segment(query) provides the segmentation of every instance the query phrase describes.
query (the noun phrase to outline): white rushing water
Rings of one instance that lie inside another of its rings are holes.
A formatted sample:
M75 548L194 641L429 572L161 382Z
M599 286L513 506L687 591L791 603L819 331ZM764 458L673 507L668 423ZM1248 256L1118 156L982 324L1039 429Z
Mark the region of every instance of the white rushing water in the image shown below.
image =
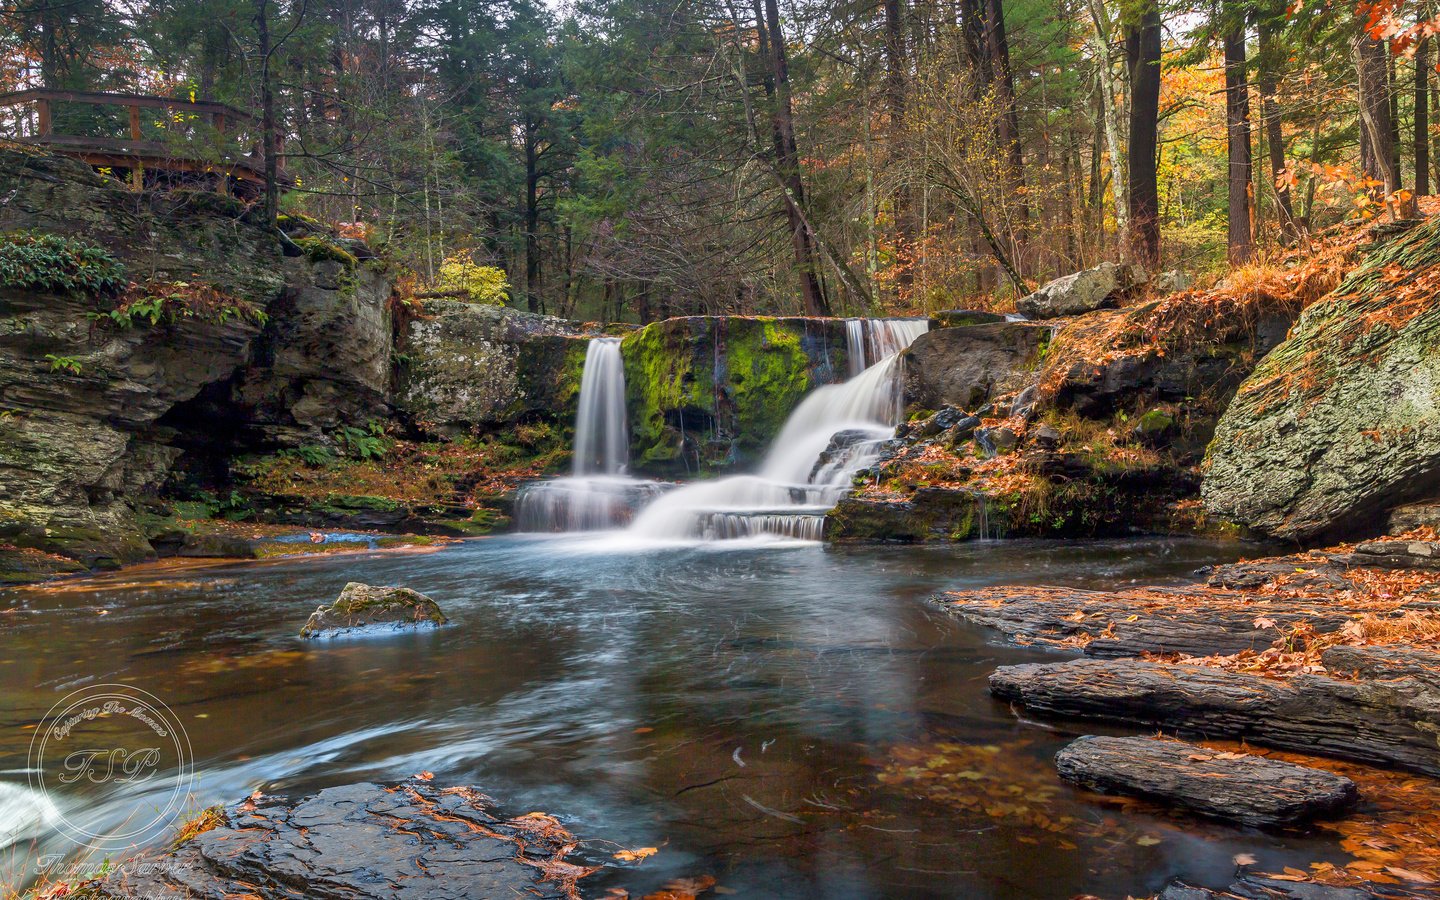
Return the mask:
M892 436L902 411L900 352L929 327L924 319L851 319L846 322L850 378L844 383L819 387L805 397L777 434L758 472L692 483L666 492L666 485L627 477L628 433L624 403L625 386L619 339L599 338L590 342L583 374L576 429L574 475L526 486L517 500L518 529L527 532L604 531L630 522L626 536L644 541L709 541L775 537L817 541L822 538L825 515L849 489L855 472L876 458L880 444Z
M823 386L809 393L784 424L757 473L692 483L661 495L638 514L629 529L632 536L658 540L690 539L715 540L772 536L818 541L823 533L824 514L848 491L854 473L876 458L880 444L892 436L902 410L900 352L929 327L926 320L847 320L847 347L852 371L859 372L842 384Z
M628 436L625 402L625 383L620 338L597 338L589 341L583 370L574 442L573 474L578 477L590 475L620 475L628 465Z
M604 530L627 522L633 510L661 492L661 485L627 477L629 442L625 402L625 382L620 338L595 338L589 342L582 377L575 432L572 476L525 486L516 501L517 529L526 532L562 532Z

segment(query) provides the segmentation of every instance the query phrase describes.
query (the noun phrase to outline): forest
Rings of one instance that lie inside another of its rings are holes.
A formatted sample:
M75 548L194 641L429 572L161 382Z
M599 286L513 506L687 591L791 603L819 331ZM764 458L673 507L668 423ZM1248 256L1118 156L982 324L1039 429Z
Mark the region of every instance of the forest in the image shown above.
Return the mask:
M1277 254L1345 218L1404 213L1411 197L1429 194L1436 110L1430 13L1422 3L1252 0L1201 3L1160 0L845 0L579 0L561 5L521 0L7 0L0 8L0 86L135 93L225 102L258 115L253 151L275 160L268 210L348 224L412 277L411 290L424 293L479 279L491 300L569 318L643 322L684 314L928 312L1022 295L1047 279L1115 258L1200 279ZM164 111L141 123L149 136L206 127ZM124 132L123 114L83 111L86 133ZM6 130L23 137L39 127L31 109L4 108Z

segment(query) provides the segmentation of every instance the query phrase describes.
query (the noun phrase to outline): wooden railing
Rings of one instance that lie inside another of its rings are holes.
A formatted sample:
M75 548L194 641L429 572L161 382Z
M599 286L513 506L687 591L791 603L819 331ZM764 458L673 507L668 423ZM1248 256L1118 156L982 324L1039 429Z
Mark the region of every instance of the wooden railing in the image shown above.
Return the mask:
M255 116L223 103L131 94L45 89L29 89L0 95L0 108L30 108L12 114L12 140L39 146L80 159L98 168L126 169L137 189L145 183L145 170L177 172L214 178L216 189L226 193L233 187L247 194L264 184L265 165L254 126ZM57 107L63 105L87 106L91 108L83 127L76 127L77 116L57 127ZM163 110L161 121L145 121L141 110ZM103 110L118 107L125 111L127 121L118 121Z

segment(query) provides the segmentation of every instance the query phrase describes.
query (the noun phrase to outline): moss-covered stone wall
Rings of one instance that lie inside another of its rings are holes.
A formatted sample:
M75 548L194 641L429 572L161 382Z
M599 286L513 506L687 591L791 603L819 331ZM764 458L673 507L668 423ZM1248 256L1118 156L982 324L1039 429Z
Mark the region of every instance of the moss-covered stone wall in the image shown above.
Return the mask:
M845 321L841 319L754 317L682 317L651 324L625 337L622 343L631 434L632 468L639 472L669 476L702 473L755 463L803 396L817 386L844 380L847 370Z

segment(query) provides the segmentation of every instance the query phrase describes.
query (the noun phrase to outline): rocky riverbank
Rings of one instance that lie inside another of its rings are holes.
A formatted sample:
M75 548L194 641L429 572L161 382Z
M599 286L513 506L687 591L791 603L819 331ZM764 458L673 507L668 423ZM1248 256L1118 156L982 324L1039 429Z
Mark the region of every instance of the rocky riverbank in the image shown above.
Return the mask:
M1164 752L1148 772L1137 769L1148 754L1134 751L1117 756L1078 751L1057 761L1063 771L1089 785L1202 807L1204 814L1243 823L1255 814L1244 791L1231 795L1191 786L1196 778L1238 778L1209 769L1267 747L1302 754L1307 765L1315 755L1428 775L1411 787L1434 793L1440 772L1440 543L1432 531L1215 567L1196 583L1106 591L1037 587L991 588L940 594L934 601L950 613L998 632L1015 642L1079 654L1080 658L999 668L990 676L990 691L1026 717L1123 725L1230 744L1213 751ZM1440 884L1440 842L1432 829L1396 831L1362 810L1357 823L1333 818L1355 860L1342 870L1330 865L1279 875L1287 883L1315 882L1384 894L1383 884L1425 892ZM1368 774L1374 769L1351 767L1346 774L1359 772L1361 804L1415 805L1416 799ZM1434 814L1421 803L1410 814L1427 818Z

